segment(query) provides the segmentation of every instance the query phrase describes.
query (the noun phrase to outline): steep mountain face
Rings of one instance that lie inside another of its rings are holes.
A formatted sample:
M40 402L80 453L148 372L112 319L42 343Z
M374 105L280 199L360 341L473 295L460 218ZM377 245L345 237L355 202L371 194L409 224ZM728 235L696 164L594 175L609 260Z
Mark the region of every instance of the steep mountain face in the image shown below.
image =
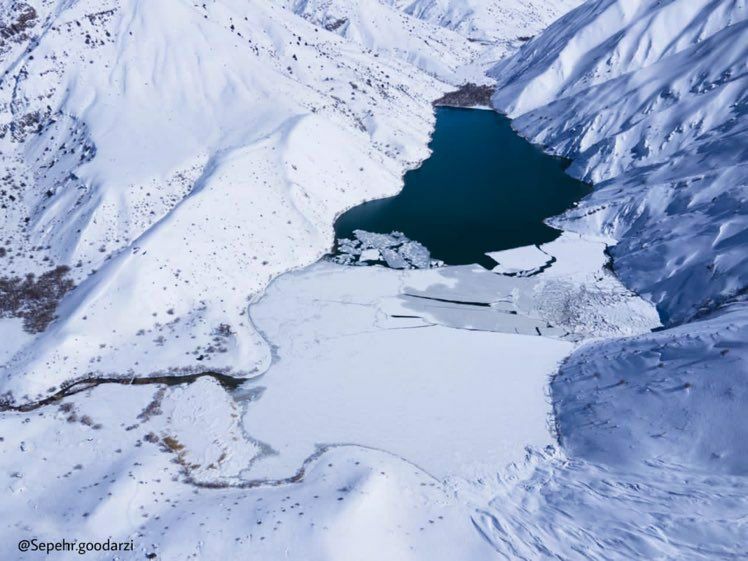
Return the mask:
M577 229L588 228L608 233L622 242L613 250L618 274L631 286L651 297L669 322L681 322L694 315L702 307L737 296L747 282L742 256L746 220L745 109L748 24L745 1L718 1L620 2L608 0L587 3L555 24L512 59L499 64L492 71L500 86L493 102L515 119L516 128L546 149L574 160L570 173L599 184L594 195L564 221Z
M441 28L436 24L413 17L381 0L364 0L357 2L342 0L291 0L286 3L290 9L312 23L341 36L371 53L377 58L384 57L400 59L411 64L416 68L450 82L455 81L457 74L464 71L465 62L476 56L479 50L461 35L448 29ZM480 74L469 77L473 79L481 79Z
M393 56L407 61L427 72L449 81L487 83L491 82L484 72L499 59L512 52L562 14L579 4L581 0L525 1L521 2L501 0L364 0L353 2L346 0L286 0L288 7L305 18L336 33L374 53L378 56ZM466 43L472 54L471 64L465 64L465 58L456 56Z
M0 362L0 482L6 491L0 558L17 559L19 539L118 539L135 545L119 558L344 560L355 559L494 560L496 551L474 530L470 508L434 477L390 452L339 443L316 451L282 479L257 481L247 469L275 451L246 432L241 410L261 395L262 387L230 393L237 381L214 372L248 377L263 371L273 353L246 311L274 276L316 260L332 243L332 221L338 212L363 200L396 193L404 171L424 159L433 119L431 101L464 80L482 80L480 47L466 31L490 23L467 13L468 28L389 2L309 2L141 0L0 0ZM532 19L536 31L569 2L531 3L537 17L515 2L503 36L486 35L503 50L516 43L516 30ZM556 362L535 348L534 403L544 407L545 371ZM511 420L546 443L545 408ZM483 334L484 350L501 361L500 334ZM40 401L78 378L99 381L73 387L65 398ZM444 322L441 343L472 337ZM497 410L489 392L475 384L463 389L484 392L484 407ZM491 360L481 360L487 380L498 385ZM416 434L417 443L437 458L439 449ZM414 329L426 352L437 345ZM445 385L442 404L453 406L454 396ZM401 393L405 408L418 415L407 392ZM412 346L397 353L420 363ZM320 347L316 332L308 331L309 348ZM357 330L366 314L348 314ZM359 338L368 350L373 337L364 331ZM109 560L112 552L94 552L89 557ZM559 353L572 344L550 341ZM622 289L613 309L631 295ZM370 379L385 396L390 388ZM329 393L345 399L334 383ZM448 424L439 407L431 413ZM375 323L382 314L369 305ZM320 315L313 299L309 315ZM364 394L372 408L381 403ZM316 450L318 433L308 443Z
M514 118L514 127L547 150L574 160L569 172L598 184L593 194L556 222L564 228L584 232L601 232L620 240L611 250L617 275L630 287L656 303L666 325L682 327L629 340L610 341L578 351L568 361L553 385L562 440L571 451L584 457L616 463L667 457L672 461L730 473L748 473L745 429L735 415L748 404L748 352L744 334L748 319L743 301L748 273L744 252L748 233L748 119L746 108L748 45L748 13L745 2L729 0L640 2L601 0L589 2L565 16L509 60L501 62L491 71L500 84L493 103Z
M748 435L740 417L748 404L748 364L745 243L748 239L747 170L748 14L744 0L591 0L557 21L515 55L492 68L499 86L492 103L514 118L513 127L548 151L572 159L569 173L595 183L595 190L578 207L553 221L566 230L611 236L619 242L609 249L618 278L657 305L666 328L649 334L589 343L568 357L551 383L556 426L563 454L532 454L526 465L502 478L492 492L494 499L473 520L505 559L534 558L614 560L645 559L737 559L745 556L746 475L748 471Z

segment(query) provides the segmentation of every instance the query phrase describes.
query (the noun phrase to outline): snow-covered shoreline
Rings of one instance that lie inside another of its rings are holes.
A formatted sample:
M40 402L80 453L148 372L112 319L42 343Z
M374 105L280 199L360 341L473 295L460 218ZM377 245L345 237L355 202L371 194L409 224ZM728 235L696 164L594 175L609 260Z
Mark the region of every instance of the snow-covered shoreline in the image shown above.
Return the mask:
M315 6L226 0L193 6L180 2L88 1L61 3L34 0L28 5L3 6L0 95L5 254L7 276L41 275L53 264L68 263L76 285L55 310L59 317L44 333L24 336L19 319L2 319L6 361L0 376L4 402L31 409L0 412L2 483L8 492L1 556L16 559L18 540L101 539L105 534L135 541L133 557L268 558L284 553L307 560L359 557L417 555L425 559L490 558L493 550L475 533L466 507L433 480L397 456L358 447L332 448L305 470L304 483L245 488L242 472L264 448L245 434L232 396L208 375L184 385L102 383L31 410L32 405L76 379L110 377L146 378L158 372L174 375L204 371L258 374L273 355L246 318L247 307L276 275L315 261L332 243L332 220L342 210L365 200L395 194L404 172L425 158L433 116L431 101L468 77L479 82L488 59L467 65L480 51L463 35L443 28L437 11L437 22L402 14L400 6L376 1L340 4L351 24L327 31L324 11L293 12ZM541 1L528 12L518 8L512 16L540 30L555 12ZM384 37L350 36L374 22Z

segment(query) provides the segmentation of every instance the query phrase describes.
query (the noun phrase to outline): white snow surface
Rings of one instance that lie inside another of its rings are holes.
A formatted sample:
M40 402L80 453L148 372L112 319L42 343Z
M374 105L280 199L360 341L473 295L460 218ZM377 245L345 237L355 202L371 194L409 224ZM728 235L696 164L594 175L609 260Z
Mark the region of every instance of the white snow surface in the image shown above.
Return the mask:
M135 560L153 552L165 559L228 557L313 559L410 560L494 559L502 550L482 526L492 504L485 491L496 492L496 475L507 463L527 464L527 447L551 450L553 440L547 378L583 334L574 325L550 326L547 312L569 308L569 296L580 302L575 291L549 290L557 282L585 284L617 302L628 298L629 327L618 321L615 329L641 331L656 325L656 314L605 271L604 243L567 234L542 248L559 261L532 278L506 277L476 266L397 271L381 267L347 267L324 262L275 278L260 301L250 307L250 320L272 347L272 367L230 395L209 375L184 385L105 383L31 410L0 412L1 463L10 493L5 504L13 513L0 528L3 554L10 554L20 538L134 541L136 550L121 557ZM598 320L617 306L591 306ZM598 335L612 322L599 322Z
M384 0L357 2L270 2L227 0L204 2L107 0L5 2L2 8L5 39L0 52L0 171L3 195L0 233L7 246L5 275L40 274L55 265L69 265L77 286L59 304L56 323L13 352L0 371L0 392L6 401L19 403L37 399L70 380L103 376L144 376L209 369L248 377L265 369L270 359L261 340L246 322L246 307L278 273L314 262L332 243L332 222L338 213L364 200L393 195L402 187L402 174L427 156L427 143L434 120L430 102L466 79L480 80L481 74L473 63L481 47L441 21ZM547 23L568 4L560 0L553 8L512 4L506 16L518 23L529 17ZM335 29L325 23L339 12L348 23ZM466 8L469 21L484 21Z
M252 322L274 349L273 365L260 377L243 384L250 397L243 422L247 433L271 452L254 462L248 471L254 478L283 479L321 447L351 442L399 455L441 480L451 476L472 479L488 477L506 465L522 461L527 446L541 449L553 443L548 424L552 414L547 397L548 376L573 349L571 342L586 338L641 333L660 324L653 308L625 289L605 268L604 243L567 235L542 246L545 256L558 256L558 269L553 265L531 278L502 276L476 266L396 271L382 267L348 267L325 262L274 279L261 300L249 308Z
M423 69L438 76L446 76L445 69L456 71L461 81L490 82L483 72L496 61L514 50L561 15L580 4L581 0L361 0L354 2L343 0L285 0L297 13L377 53L392 55L407 59ZM474 55L470 64L455 65L454 45L456 35L468 40ZM441 60L428 53L434 49L442 56Z
M141 560L154 553L163 560L204 559L290 559L328 561L393 559L414 560L492 559L496 554L472 527L468 508L427 474L389 454L356 447L335 448L326 453L324 461L303 467L304 485L290 483L240 487L237 470L257 448L236 430L238 417L233 399L214 381L206 377L188 386L172 387L157 385L135 386L104 384L33 412L1 412L0 481L4 489L0 552L2 559L20 559L17 547L19 539L99 541L133 541L133 552L87 553L85 558ZM82 557L76 552L51 552L48 558L69 559ZM45 554L29 551L28 557Z
M580 4L580 0L558 0L554 1L524 0L385 0L385 2L398 7L407 13L417 17L457 31L475 41L490 43L498 41L511 42L521 41L523 37L530 37L541 31L551 22L564 13Z
M423 71L449 82L468 80L484 81L488 79L481 73L470 73L466 61L476 57L480 50L461 35L449 29L441 29L433 23L413 17L384 0L362 0L355 2L344 0L287 0L288 7L311 22L344 37L352 43L359 45L377 57L397 58L407 61Z
M156 552L162 559L219 558L333 560L493 559L495 549L475 531L469 506L439 480L392 452L338 444L291 467L291 479L258 482L253 471L270 451L244 424L240 406L249 410L260 401L238 402L209 376L179 386L128 384L142 377L212 371L252 377L269 367L273 352L246 315L248 306L279 273L313 263L332 243L332 221L339 212L364 200L396 194L404 172L425 158L433 117L431 101L465 80L481 81L482 49L467 33L385 1L337 3L350 21L345 28L326 30L327 5L291 6L289 2L88 0L0 2L0 154L2 262L4 278L43 273L57 265L68 265L76 285L55 310L57 318L43 333L25 334L19 318L3 318L0 432L0 476L4 490L1 558L16 559L18 539L134 540L135 551L119 557L134 560ZM527 438L500 443L501 460L518 458L525 443L548 444L546 375L572 343L554 338L530 377L514 376L514 389L539 406L522 413L527 425L515 424ZM117 377L122 382L80 387L60 400L43 401L73 380ZM555 12L539 2L530 8L515 2L510 17L549 21ZM435 329L463 341L470 332L456 329L466 314L447 314ZM488 330L474 340L482 353L497 353L485 341L506 341L507 334ZM505 53L514 40L514 25L510 35L490 38ZM399 452L423 459L411 442ZM434 470L454 471L455 462L435 465ZM547 327L541 318L533 317L526 325ZM464 449L476 453L477 436ZM388 303L407 312L408 303Z
M635 466L645 461L654 460L688 466L705 473L748 474L748 426L738 421L748 402L748 315L745 302L720 310L710 317L659 332L586 346L573 355L552 384L558 426L564 446L569 454L614 465Z
M746 406L742 375L747 357L743 346L733 344L733 332L742 332L746 320L741 306L748 270L745 259L747 179L745 94L748 89L748 12L744 1L685 2L676 0L654 3L602 0L589 2L565 16L513 57L494 68L500 87L492 101L513 116L515 128L550 151L573 159L571 173L599 183L592 195L554 223L570 230L603 233L620 241L611 248L616 272L625 284L657 304L666 325L682 325L656 336L603 344L572 356L559 377L575 387L588 371L595 373L593 386L601 392L606 380L620 385L610 394L621 410L592 406L585 411L594 421L566 412L567 403L594 400L588 388L574 399L564 393L558 408L559 418L565 421L572 449L595 458L660 458L684 455L689 440L694 463L709 462L719 471L744 472L748 461L739 427L735 426L731 405ZM610 439L607 414L622 419L620 429L630 436ZM654 396L668 388L673 392L650 408L636 395ZM681 397L700 393L691 406L682 402ZM710 452L697 442L711 440L716 448ZM612 449L628 441L627 454ZM726 374L719 383L710 372ZM648 438L662 438L660 445L652 445ZM645 357L665 356L651 364ZM598 356L612 357L598 365ZM726 354L711 349L730 349Z
M551 262L552 257L541 250L536 246L525 246L525 247L486 253L490 257L498 264L491 270L499 273L528 275L536 272Z
M745 477L725 476L695 472L676 463L658 462L644 466L638 471L568 457L556 450L532 451L524 464L499 475L496 480L484 482L484 488L475 502L488 501L487 506L478 506L472 520L484 537L496 547L498 558L507 561L519 559L549 559L605 561L630 561L634 559L692 560L696 561L737 560L745 558L748 533L745 524L745 515L748 510L748 488Z
M252 320L278 353L270 369L262 376L244 385L257 391L246 412L243 424L250 435L276 452L254 463L249 472L256 477L275 479L287 477L320 446L351 442L400 455L439 479L456 475L471 477L493 473L498 468L523 458L525 446L543 447L553 442L548 427L549 410L546 395L548 376L573 347L569 342L527 334L514 334L508 324L504 332L477 327L470 319L475 307L454 305L452 317L442 318L410 304L408 285L413 281L435 284L450 277L395 271L381 267L347 267L322 262L303 271L282 276L271 284L262 300L251 308ZM495 309L488 313L499 318L507 315Z

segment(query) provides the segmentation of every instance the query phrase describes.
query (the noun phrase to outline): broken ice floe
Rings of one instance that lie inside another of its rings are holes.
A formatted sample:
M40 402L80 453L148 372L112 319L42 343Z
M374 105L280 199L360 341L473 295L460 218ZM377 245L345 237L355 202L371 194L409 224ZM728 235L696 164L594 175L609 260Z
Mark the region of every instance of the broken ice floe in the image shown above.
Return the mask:
M411 240L401 232L396 231L389 234L374 233L361 230L354 230L353 239L343 238L338 240L336 254L330 259L337 264L363 266L378 264L382 264L394 269L426 269L443 265L443 261L432 259L429 250L417 241Z
M494 272L510 276L531 276L539 273L552 264L555 258L536 246L532 245L501 251L485 253L498 264L492 270Z

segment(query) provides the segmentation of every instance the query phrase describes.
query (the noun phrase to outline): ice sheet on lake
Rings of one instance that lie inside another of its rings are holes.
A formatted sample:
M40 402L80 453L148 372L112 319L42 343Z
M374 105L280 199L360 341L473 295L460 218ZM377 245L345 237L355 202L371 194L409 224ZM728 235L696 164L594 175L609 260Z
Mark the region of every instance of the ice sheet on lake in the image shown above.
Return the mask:
M385 450L407 459L440 479L453 474L470 477L483 468L490 470L522 459L526 445L545 446L553 441L546 422L551 409L546 397L547 377L573 348L571 342L538 336L533 328L521 336L508 329L473 329L472 307L465 306L443 321L412 309L399 298L410 275L432 274L452 268L395 272L381 267L344 267L322 262L304 270L284 275L272 283L262 300L249 308L254 323L277 349L277 359L267 372L245 387L265 387L262 397L248 404L243 423L248 434L278 452L254 462L250 470L251 477L287 477L321 444L350 443ZM489 310L489 314L512 321L516 316Z
M492 269L494 272L511 275L527 276L535 273L552 262L554 258L536 246L527 246L523 247L500 251L485 253L498 264Z
M548 378L577 341L589 336L624 335L646 331L659 324L654 308L627 290L605 268L604 242L566 234L542 249L562 261L530 278L501 276L476 265L395 271L381 267L343 267L327 262L281 276L271 284L264 297L249 308L253 323L276 349L276 359L264 375L246 384L246 388L264 387L262 397L248 404L244 419L245 431L277 452L252 463L252 477L285 477L322 444L351 443L387 450L416 464L436 476L474 476L484 466L501 466L523 459L526 445L542 447L553 442L546 423L550 410L546 392ZM386 251L402 238L364 233L360 237ZM573 260L583 254L584 264Z

